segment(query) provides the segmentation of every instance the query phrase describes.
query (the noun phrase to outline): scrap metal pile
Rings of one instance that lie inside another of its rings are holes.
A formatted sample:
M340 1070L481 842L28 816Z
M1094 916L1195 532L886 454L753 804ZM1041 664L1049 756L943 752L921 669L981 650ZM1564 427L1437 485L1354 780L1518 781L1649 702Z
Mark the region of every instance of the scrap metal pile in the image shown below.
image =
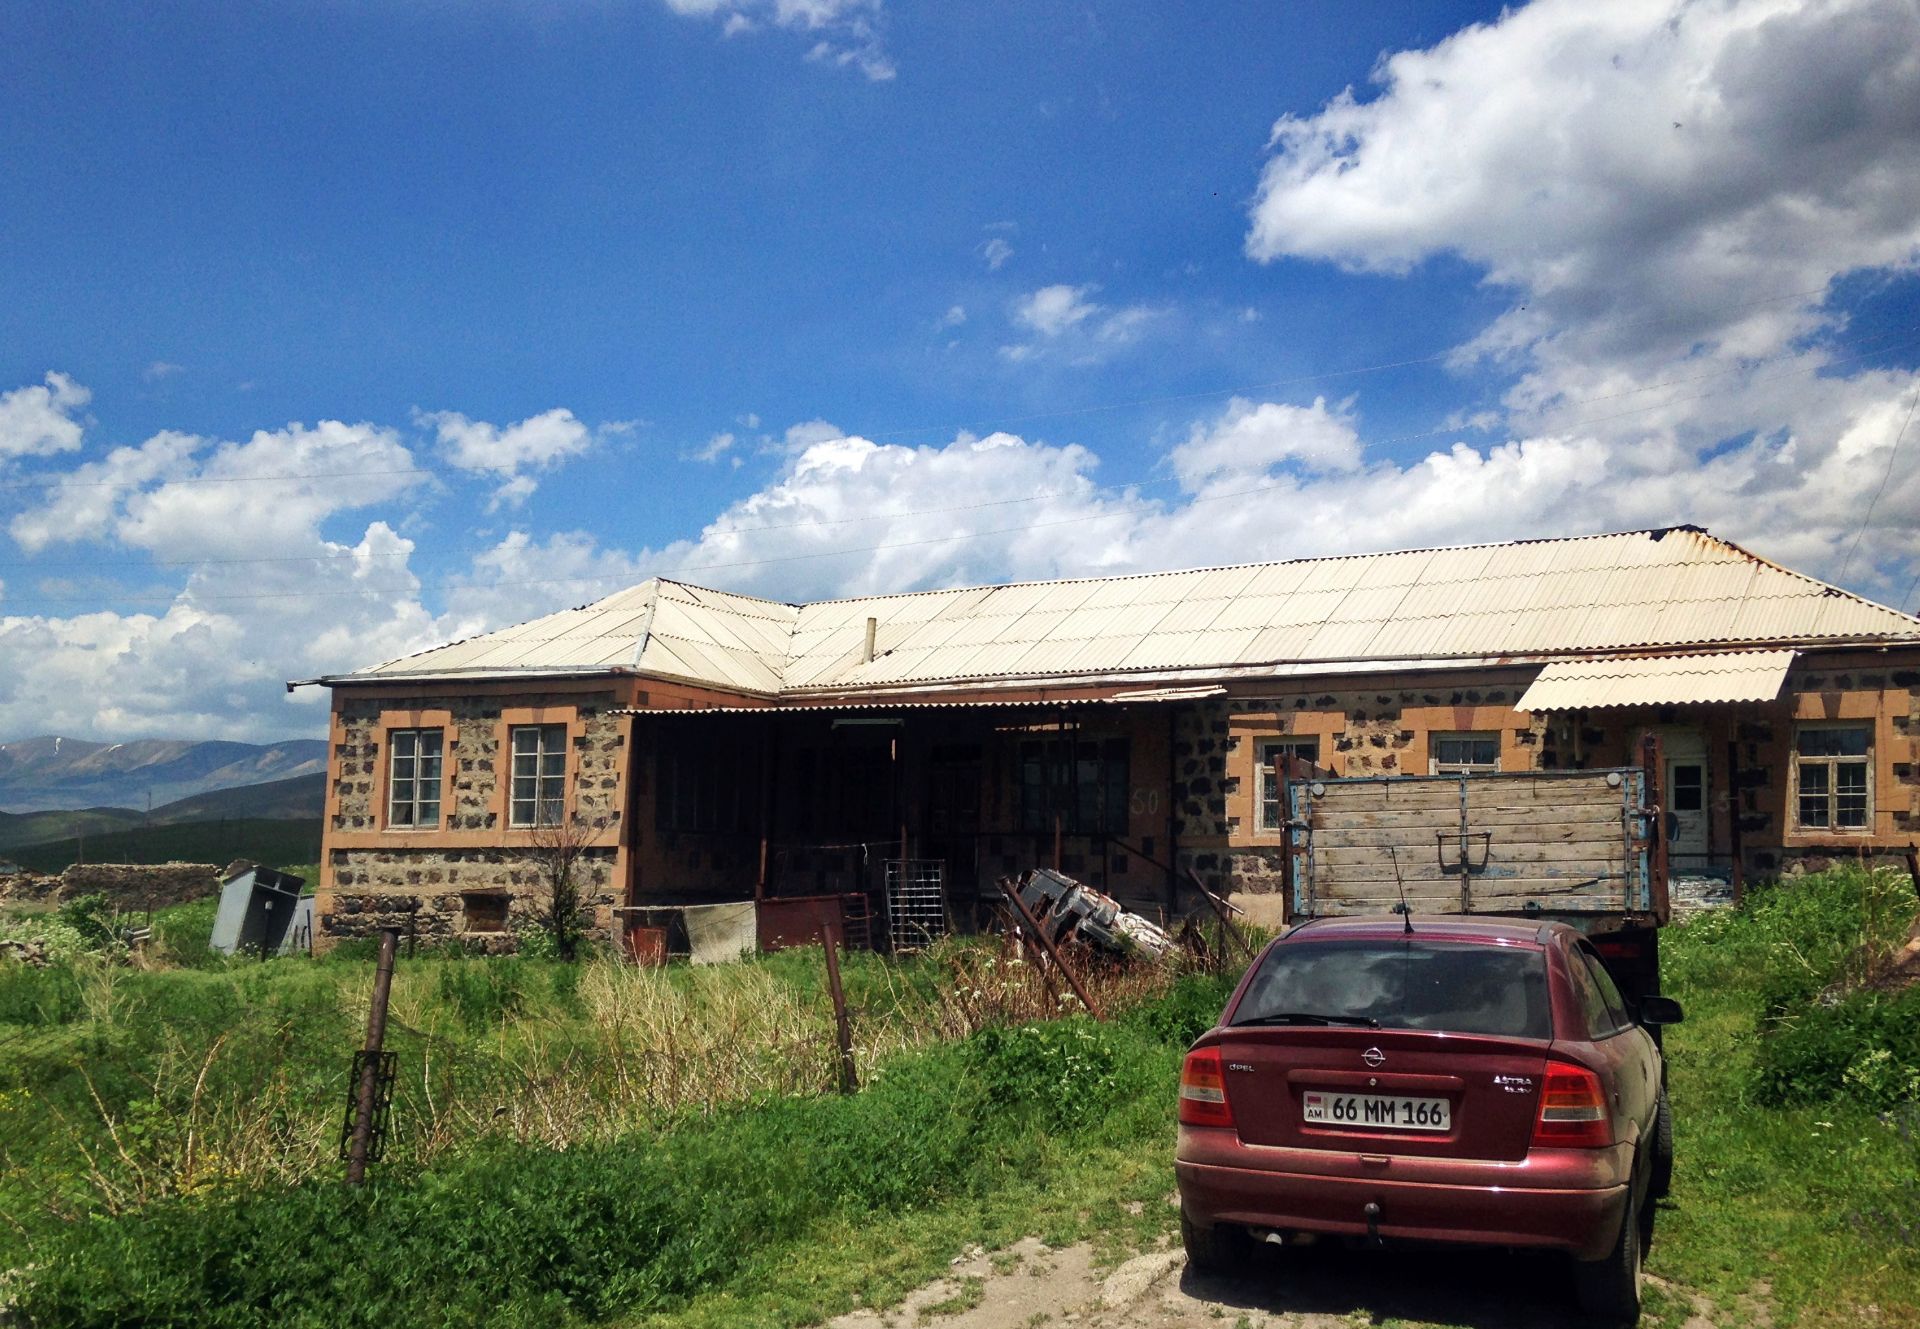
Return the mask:
M1043 867L1000 882L1003 891L1018 901L1048 941L1056 946L1071 941L1079 941L1109 952L1158 960L1168 957L1177 948L1174 939L1154 922L1122 908L1113 898L1061 873Z

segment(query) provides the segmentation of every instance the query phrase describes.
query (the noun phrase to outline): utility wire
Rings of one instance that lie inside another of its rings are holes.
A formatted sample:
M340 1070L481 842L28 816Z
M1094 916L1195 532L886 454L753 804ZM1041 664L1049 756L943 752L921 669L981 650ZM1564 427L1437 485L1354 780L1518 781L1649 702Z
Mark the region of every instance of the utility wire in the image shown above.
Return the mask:
M408 558L419 551L408 550L379 554L363 554L351 551L333 555L255 556L240 558L192 558L165 560L17 560L0 563L0 568L52 569L61 567L105 570L117 568L152 568L342 562L369 563L377 559ZM857 516L720 528L703 534L721 536L823 528L1026 504L1061 497L1081 497L1085 491L1070 489L1040 492L1008 499L862 514ZM1577 406L1638 395L1646 392L1750 372L1758 376L1767 359L1587 397L1562 399L1557 407ZM1092 495L1120 493L1178 483L1198 485L1224 474L1233 474L1237 468L1222 466L1198 476L1163 476L1142 478L1094 487ZM1562 425L1563 430L1572 430L1711 397L1714 391L1669 399ZM1451 425L1367 441L1369 447L1381 447L1467 432L1466 426ZM1881 343L1848 357L1825 362L1828 368L1920 343L1920 338L1910 338L1903 342ZM356 474L434 474L429 471L339 472L339 479ZM898 546L884 545L831 551L835 553L869 552ZM697 566L679 570L705 570L753 565L739 563ZM223 477L219 479L309 479L311 475L283 477ZM478 553L494 545L439 552L443 553ZM43 600L38 603L82 602L93 597L72 597L61 600ZM1895 330L1901 334L1920 329L1920 323ZM1783 360L1795 353L1783 352L1773 360ZM1092 520L1108 514L1094 514L1077 520ZM820 552L807 557L828 556ZM1003 532L979 532L983 535Z
M1872 520L1874 512L1891 476L1899 450L1914 414L1915 408L1920 406L1920 391L1916 391L1908 412L1890 450L1887 464L1879 485L1876 489L1847 555L1837 580L1844 581L1853 559Z
M1022 415L997 417L950 426L925 425L882 428L865 435L877 442L891 441L903 435L933 431L956 433L988 431L1008 425L1264 391L1281 387L1436 363L1454 358L1456 350L1413 359L1325 371L1240 386L1117 401ZM423 467L355 471L183 477L164 482L172 485L254 483L392 476L433 477L440 473ZM137 487L147 481L110 480L80 481L63 478L33 478L0 482L0 492L32 489ZM1576 404L1647 391L1675 383L1739 372L1751 366L1743 364L1687 379L1677 379L1589 398L1573 399L1559 404ZM1824 293L1823 287L1722 307L1724 314ZM1661 321L1649 319L1620 325L1623 329ZM1864 357L1857 355L1829 362L1829 366Z

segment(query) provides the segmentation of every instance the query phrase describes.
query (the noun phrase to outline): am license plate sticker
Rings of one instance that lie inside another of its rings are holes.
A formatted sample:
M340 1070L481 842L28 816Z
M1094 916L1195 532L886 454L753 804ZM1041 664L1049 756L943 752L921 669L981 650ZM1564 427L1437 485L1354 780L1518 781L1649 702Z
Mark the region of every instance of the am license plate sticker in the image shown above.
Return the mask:
M1303 1096L1303 1120L1311 1125L1358 1129L1383 1129L1444 1132L1450 1129L1450 1105L1445 1098L1409 1097L1366 1094L1348 1094L1308 1090Z

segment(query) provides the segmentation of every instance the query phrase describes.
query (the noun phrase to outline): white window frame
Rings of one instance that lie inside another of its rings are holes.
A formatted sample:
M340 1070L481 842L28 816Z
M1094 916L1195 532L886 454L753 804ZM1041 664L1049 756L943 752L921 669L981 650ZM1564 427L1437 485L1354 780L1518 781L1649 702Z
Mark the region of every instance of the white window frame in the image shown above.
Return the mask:
M1276 753L1292 750L1294 755L1315 765L1319 765L1319 750L1321 739L1320 735L1283 735L1260 740L1256 748L1256 825L1262 833L1280 832L1285 818L1284 808L1276 807L1276 817L1269 822L1267 811L1269 803L1275 801L1281 791L1274 789L1274 758Z
M386 823L387 829L402 831L432 831L441 828L444 813L445 733L439 725L388 730L388 749ZM420 750L422 740L431 737L432 753L423 754ZM422 816L422 809L430 804L433 811L430 819ZM404 806L408 811L407 819L402 820L395 814ZM423 765L429 765L430 775L422 773ZM403 763L408 774L402 776ZM403 798L402 789L409 791Z
M569 736L569 726L562 723L510 725L508 736L508 825L515 830L559 825L564 820ZM522 772L522 758L530 760L532 768ZM523 816L522 807L532 808L532 817ZM523 738L531 738L531 744L523 751Z
M1466 731L1440 731L1429 734L1429 774L1443 774L1495 772L1500 771L1500 732L1496 730L1470 730ZM1443 762L1439 755L1440 744L1445 740L1490 741L1494 748L1493 760L1489 763L1469 762Z
M1870 720L1808 722L1796 724L1790 751L1791 777L1789 794L1792 825L1796 832L1821 835L1868 836L1872 835L1875 812L1874 781L1875 749L1875 724ZM1818 731L1857 731L1866 734L1866 751L1857 755L1809 756L1799 752L1802 734ZM1860 765L1863 772L1863 819L1860 825L1844 826L1837 824L1839 792L1837 778L1838 768L1843 765ZM1802 817L1802 771L1810 766L1823 767L1827 772L1826 800L1828 820L1824 825L1807 823Z

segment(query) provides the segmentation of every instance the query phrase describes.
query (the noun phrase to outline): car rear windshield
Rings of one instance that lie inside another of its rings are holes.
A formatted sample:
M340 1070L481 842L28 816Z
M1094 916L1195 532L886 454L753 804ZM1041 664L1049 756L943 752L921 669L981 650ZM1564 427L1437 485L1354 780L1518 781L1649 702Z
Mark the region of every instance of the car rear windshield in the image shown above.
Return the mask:
M1422 939L1416 935L1400 940L1327 940L1278 945L1270 950L1231 1018L1233 1025L1270 1020L1311 1024L1318 1015L1336 1023L1370 1019L1383 1027L1546 1039L1551 1035L1544 952L1537 949Z

